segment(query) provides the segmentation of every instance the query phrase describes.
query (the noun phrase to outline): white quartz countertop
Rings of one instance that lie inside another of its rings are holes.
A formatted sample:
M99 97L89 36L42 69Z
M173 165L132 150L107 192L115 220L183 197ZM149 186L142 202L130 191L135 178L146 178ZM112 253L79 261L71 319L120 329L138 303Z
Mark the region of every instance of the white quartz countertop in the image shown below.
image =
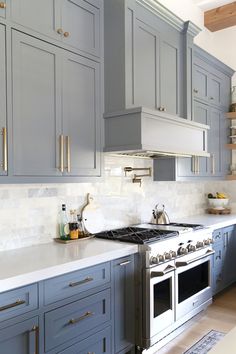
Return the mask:
M226 334L226 336L217 343L212 350L209 351L208 354L235 354L235 345L236 331L236 327L234 327L230 332Z
M189 223L202 224L207 227L209 227L213 230L225 227L236 224L236 214L223 215L203 214L202 215L198 215L186 217L177 220L173 220L174 222Z
M46 244L39 245L13 250L0 252L0 292L8 290L36 282L52 277L101 263L121 257L125 257L138 251L138 246L130 243L123 243L115 241L92 239L80 241L72 244L59 244L54 242Z

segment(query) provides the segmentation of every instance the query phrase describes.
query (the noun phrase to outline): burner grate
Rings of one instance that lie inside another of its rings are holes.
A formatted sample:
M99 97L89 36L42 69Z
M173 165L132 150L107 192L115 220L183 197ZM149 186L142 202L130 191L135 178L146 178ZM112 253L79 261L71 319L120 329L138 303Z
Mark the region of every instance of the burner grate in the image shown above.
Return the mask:
M123 228L106 231L105 231L95 234L95 237L104 239L117 240L121 241L122 242L129 242L137 244L144 244L161 241L165 239L178 236L178 232L174 231L173 231L150 229L131 227L126 227L128 228Z

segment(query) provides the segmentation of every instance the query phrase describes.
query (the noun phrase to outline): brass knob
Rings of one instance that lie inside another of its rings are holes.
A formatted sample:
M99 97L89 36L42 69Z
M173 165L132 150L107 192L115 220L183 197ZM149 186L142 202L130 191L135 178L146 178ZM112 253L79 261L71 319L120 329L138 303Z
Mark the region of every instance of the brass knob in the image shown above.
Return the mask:
M70 33L68 32L64 32L64 37L67 37L65 38L69 37Z
M1 9L5 9L6 7L6 3L2 2L0 2L0 7Z
M62 33L63 35L63 30L64 29L61 28L57 29L57 33L61 35Z

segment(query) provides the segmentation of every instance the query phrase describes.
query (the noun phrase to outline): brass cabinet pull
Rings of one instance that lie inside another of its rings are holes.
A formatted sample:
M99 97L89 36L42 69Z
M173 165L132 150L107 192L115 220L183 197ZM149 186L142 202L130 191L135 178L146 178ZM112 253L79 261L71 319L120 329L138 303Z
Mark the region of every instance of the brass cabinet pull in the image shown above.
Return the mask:
M197 174L200 174L200 159L198 155L197 160Z
M35 349L34 354L38 354L39 352L39 327L35 325L36 326L33 326L31 331L35 333Z
M95 280L91 277L88 277L82 280L77 282L73 282L69 283L70 288L71 287L73 287L77 286L82 285L89 282Z
M119 264L119 266L125 266L131 263L131 262L132 261L129 260L125 261Z
M6 3L2 2L0 2L0 9L5 9L6 7Z
M4 172L7 172L8 168L8 164L7 147L7 130L4 126L2 129L1 135L2 133L3 139L3 160L2 167Z
M62 172L63 174L64 170L64 136L62 135L61 134L59 139L60 141L60 165L59 169L61 173Z
M70 33L68 32L64 32L64 37L66 37L66 38L70 36Z
M24 300L19 300L21 299L17 300L16 301L16 302L0 307L0 311L4 311L9 309L12 308L13 308L26 303L26 301Z
M90 311L87 312L83 315L80 317L76 319L70 319L68 323L70 325L76 324L77 323L81 321L94 315L94 313Z
M63 34L63 30L64 29L60 28L58 30L57 28L57 33L61 35Z
M192 156L192 173L195 174L195 175L200 173L200 169L199 158L198 156Z
M214 176L215 174L215 158L214 154L211 154L211 162L212 160L211 168L212 166L211 172Z
M70 137L68 136L66 136L67 153L67 170L69 174L71 171L71 154L70 141Z

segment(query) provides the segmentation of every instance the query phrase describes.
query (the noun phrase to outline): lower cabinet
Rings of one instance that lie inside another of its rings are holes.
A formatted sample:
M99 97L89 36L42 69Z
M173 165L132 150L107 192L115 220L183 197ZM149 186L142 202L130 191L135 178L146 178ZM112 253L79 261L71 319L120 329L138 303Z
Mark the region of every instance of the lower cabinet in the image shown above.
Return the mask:
M113 312L114 310L114 335L115 353L118 354L118 353L123 354L129 353L130 348L134 345L134 329L135 325L134 312L135 307L134 286L134 256L129 256L122 258L113 261L114 291Z
M38 353L38 333L39 335L38 326L38 318L34 316L34 318L27 320L21 322L0 330L0 354L33 354Z
M236 231L235 226L231 226L220 229L213 231L213 247L215 251L213 263L212 273L213 289L213 294L215 294L222 290L231 284L236 280L236 269L234 263L236 252Z
M111 327L109 327L104 330L99 332L84 340L58 353L59 354L94 354L108 354L112 353L111 338Z
M0 354L107 354L134 354L135 347L134 342L134 328L135 324L134 313L135 304L134 297L135 292L134 271L134 255L129 256L62 275L31 285L5 292L0 294ZM52 296L54 284L58 285L55 291L55 302L52 297L48 300L48 288ZM59 290L61 295L57 296Z

